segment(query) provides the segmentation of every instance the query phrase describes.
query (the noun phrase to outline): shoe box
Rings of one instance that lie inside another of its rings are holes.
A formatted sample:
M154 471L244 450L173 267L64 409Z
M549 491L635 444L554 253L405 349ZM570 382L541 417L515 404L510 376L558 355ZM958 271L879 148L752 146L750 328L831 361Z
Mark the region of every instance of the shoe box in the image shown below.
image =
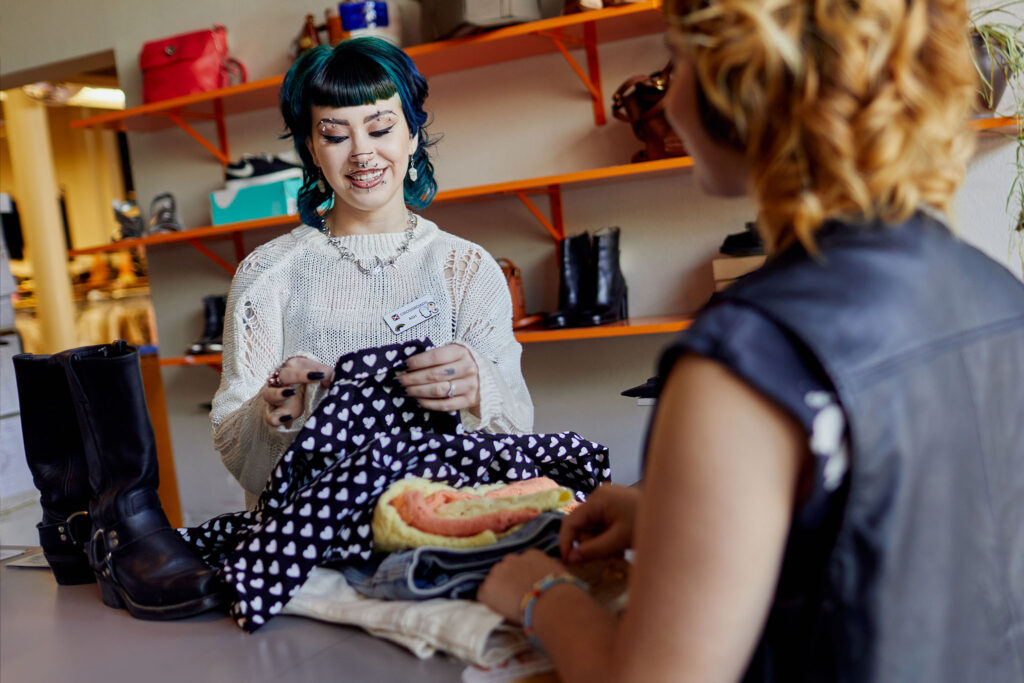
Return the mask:
M210 193L211 213L212 224L215 225L273 217L286 214L291 215L297 214L297 198L302 182L300 178L290 178L274 182L246 187L218 190Z

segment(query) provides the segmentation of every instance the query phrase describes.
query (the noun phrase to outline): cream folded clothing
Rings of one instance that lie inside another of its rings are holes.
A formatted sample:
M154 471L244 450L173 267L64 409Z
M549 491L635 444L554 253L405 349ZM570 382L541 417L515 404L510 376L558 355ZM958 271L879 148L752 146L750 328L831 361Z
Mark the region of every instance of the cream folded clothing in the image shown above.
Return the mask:
M362 596L351 587L340 571L316 566L301 588L284 607L282 614L301 616L334 623L356 626L404 647L420 658L427 659L439 650L472 664L484 667L494 666L531 647L520 629L507 624L499 614L478 602L440 598L422 601L380 600Z

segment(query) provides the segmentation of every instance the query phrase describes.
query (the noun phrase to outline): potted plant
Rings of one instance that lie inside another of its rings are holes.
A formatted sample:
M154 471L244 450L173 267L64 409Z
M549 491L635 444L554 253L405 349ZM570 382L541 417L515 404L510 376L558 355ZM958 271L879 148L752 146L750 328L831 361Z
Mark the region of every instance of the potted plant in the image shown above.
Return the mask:
M1007 113L1016 119L1016 171L1007 200L1007 208L1012 214L1013 241L1017 247L1024 267L1024 98L1019 90L1021 77L1024 72L1024 0L1007 0L991 6L977 8L971 11L970 24L975 51L975 62L980 75L979 110L994 115L1004 91L1009 86L1012 103Z

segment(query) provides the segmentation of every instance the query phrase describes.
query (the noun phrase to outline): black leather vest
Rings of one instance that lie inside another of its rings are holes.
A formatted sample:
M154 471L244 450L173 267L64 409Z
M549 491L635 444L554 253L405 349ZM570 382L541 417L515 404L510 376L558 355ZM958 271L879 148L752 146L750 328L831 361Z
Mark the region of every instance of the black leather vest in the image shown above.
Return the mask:
M1024 680L1024 286L1005 269L951 235L943 225L920 213L900 226L828 224L818 233L819 257L810 256L797 245L718 296L755 308L802 342L824 368L847 415L851 454L845 501L832 546L792 610L780 601L774 608L747 679L789 681L950 682L1019 683Z

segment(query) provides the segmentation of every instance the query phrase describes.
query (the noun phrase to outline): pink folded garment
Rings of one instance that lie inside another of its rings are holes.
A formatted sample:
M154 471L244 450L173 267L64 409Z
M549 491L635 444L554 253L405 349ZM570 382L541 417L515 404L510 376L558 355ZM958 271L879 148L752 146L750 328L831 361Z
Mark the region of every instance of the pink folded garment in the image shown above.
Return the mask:
M422 532L451 537L470 537L489 530L499 534L536 517L541 512L536 508L502 509L469 517L444 517L439 512L440 508L454 501L476 499L497 499L515 497L559 488L554 481L546 477L539 477L511 484L486 493L482 496L463 491L451 490L438 491L426 496L419 490L407 490L390 501L406 524Z

